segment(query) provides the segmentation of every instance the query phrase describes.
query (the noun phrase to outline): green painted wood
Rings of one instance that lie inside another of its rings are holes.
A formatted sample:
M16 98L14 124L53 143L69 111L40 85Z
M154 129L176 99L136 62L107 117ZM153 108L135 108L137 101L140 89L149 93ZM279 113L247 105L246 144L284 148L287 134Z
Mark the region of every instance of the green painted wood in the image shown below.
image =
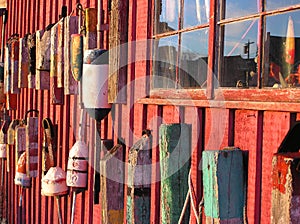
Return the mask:
M191 125L180 123L182 124L161 124L159 131L160 164L161 172L161 223L177 223L180 217L188 189L188 175L190 167L189 163L191 154ZM189 208L182 223L189 223Z
M233 220L238 222L242 222L244 206L244 174L243 155L241 150L236 148L226 150L221 150L203 151L203 174L204 196L204 207L206 216L214 219L225 220L229 221Z

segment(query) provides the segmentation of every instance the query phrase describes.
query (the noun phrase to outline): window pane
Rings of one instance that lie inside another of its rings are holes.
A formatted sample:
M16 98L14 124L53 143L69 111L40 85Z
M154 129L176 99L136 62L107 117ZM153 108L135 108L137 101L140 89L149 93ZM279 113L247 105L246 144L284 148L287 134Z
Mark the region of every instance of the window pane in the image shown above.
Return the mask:
M257 80L256 68L257 48L257 38L258 24L257 20L252 20L225 25L224 29L224 44L223 55L221 51L221 61L219 74L223 74L219 79L220 85L226 87L233 87L237 86L241 87L256 86Z
M266 27L265 44L264 48L265 52L264 72L263 81L264 86L283 87L296 86L300 86L300 66L299 68L300 60L300 24L296 21L300 21L300 11L295 11L297 12L283 14L274 16L270 16L266 18Z
M225 18L234 18L247 15L253 14L259 12L259 0L254 1L252 0L244 0L240 1L234 0L226 0L226 9Z
M155 60L153 64L154 67L153 72L154 70L153 78L154 84L154 88L175 88L176 76L176 67L178 47L178 35L173 35L175 36L165 37L167 38L162 38L155 42Z
M182 40L180 58L179 77L180 81L180 85L185 88L192 87L200 87L206 83L207 73L208 44L208 29L204 29L202 30L184 33L182 35Z
M184 3L184 13L183 24L183 28L189 27L201 24L208 23L209 19L209 7L210 1L208 0L185 0Z
M289 6L293 5L300 4L300 1L298 0L266 0L266 9L269 10L273 10Z
M178 30L179 11L180 7L180 0L156 0L155 2L156 16L156 32L158 33L162 33L170 31Z

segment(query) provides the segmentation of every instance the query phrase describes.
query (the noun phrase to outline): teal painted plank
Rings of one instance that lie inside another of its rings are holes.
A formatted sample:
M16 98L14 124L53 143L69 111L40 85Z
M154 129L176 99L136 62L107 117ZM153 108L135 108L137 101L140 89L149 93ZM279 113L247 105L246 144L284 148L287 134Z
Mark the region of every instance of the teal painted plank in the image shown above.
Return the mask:
M239 219L243 219L244 199L245 194L244 189L244 174L243 155L241 150L237 149L231 150L205 151L203 153L203 174L204 196L205 215L212 218L217 218L221 220Z
M189 163L191 154L191 126L186 124L161 124L159 131L160 162L161 174L161 223L177 223L181 214L188 189L188 175L190 167ZM189 223L189 208L182 223Z

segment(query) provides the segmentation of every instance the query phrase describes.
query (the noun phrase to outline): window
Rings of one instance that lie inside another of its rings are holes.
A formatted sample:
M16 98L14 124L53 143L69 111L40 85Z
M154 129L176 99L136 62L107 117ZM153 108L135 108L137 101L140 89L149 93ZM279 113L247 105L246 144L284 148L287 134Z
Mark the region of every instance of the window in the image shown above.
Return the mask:
M214 75L218 81L218 86L226 88L284 88L300 86L300 22L300 0L220 0L215 3L208 0L155 0L155 26L153 38L154 39L153 88L180 88L185 89L190 88L197 89L209 87L210 74ZM213 9L215 13L210 15L210 9ZM213 23L209 18L216 18Z
M154 55L154 67L153 72L154 88L200 88L205 86L207 73L208 43L208 36L209 0L155 0L155 16Z

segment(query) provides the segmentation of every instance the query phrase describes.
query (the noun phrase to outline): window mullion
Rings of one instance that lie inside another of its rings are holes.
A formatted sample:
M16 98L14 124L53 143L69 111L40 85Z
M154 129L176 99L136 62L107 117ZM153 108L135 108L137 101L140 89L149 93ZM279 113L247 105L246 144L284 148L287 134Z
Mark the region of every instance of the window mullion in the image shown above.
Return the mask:
M211 0L210 3L210 7L209 28L209 33L208 54L208 62L207 83L207 98L209 99L213 99L214 97L214 77L215 69L216 49L216 44L217 36L216 38L217 18L217 6L218 0Z

